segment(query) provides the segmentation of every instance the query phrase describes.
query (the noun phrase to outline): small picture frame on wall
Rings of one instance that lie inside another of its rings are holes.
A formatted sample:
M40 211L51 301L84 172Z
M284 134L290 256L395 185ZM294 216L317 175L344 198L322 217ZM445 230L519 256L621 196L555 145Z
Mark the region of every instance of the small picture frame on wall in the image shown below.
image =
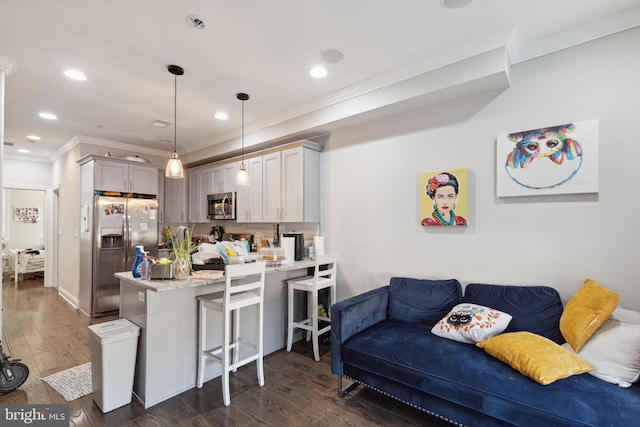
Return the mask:
M598 119L557 125L525 131L520 131L498 136L496 140L496 183L497 197L590 193L598 193L599 124Z
M37 207L31 207L27 208L19 207L15 207L15 214L14 219L16 222L31 223L35 223L39 222L40 218L40 209Z
M468 169L455 169L453 170L443 170L421 173L420 178L420 194L421 226L468 226Z

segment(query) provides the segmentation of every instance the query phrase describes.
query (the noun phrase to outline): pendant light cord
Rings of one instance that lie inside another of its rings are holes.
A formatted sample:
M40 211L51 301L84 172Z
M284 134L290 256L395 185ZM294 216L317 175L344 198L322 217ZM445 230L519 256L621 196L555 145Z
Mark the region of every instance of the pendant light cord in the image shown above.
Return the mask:
M241 139L241 165L245 166L244 165L244 158L243 154L244 148L244 105L245 101L243 99L242 102L242 113L241 117L242 121L242 125L241 132L242 132Z
M177 153L177 99L177 74L174 74L174 153Z

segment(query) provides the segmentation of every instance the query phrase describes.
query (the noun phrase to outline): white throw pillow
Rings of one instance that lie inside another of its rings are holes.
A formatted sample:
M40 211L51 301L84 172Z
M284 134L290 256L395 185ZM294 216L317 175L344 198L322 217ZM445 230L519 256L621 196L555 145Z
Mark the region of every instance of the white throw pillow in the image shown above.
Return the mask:
M628 323L610 318L600 327L577 354L595 366L596 370L588 373L607 382L617 384L621 387L628 387L640 378L640 324ZM567 343L562 346L569 350L573 351Z
M472 344L485 340L498 335L505 330L512 318L509 314L487 307L475 304L466 303L462 303L457 305L430 330L434 334L441 337L465 343Z

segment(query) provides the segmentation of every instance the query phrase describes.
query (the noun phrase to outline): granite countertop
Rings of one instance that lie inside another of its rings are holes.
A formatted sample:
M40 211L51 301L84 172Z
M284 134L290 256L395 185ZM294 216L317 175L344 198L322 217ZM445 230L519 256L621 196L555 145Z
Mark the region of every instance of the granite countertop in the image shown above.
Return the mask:
M198 279L191 276L183 280L146 280L133 278L131 271L114 273L114 276L119 279L138 286L147 289L157 292L173 291L178 289L201 286L217 283L225 283L225 275L216 278ZM285 271L306 268L315 266L315 261L307 259L300 261L296 261L292 263L284 263L280 266L274 267L266 267L266 274L282 271Z

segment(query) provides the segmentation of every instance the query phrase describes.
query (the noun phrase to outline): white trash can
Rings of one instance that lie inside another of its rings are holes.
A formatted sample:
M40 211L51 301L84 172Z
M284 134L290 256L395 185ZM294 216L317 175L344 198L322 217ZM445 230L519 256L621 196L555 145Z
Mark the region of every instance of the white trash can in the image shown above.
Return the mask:
M91 338L90 343L92 380L93 400L104 413L131 403L138 341L140 330L138 326L126 319L112 321L89 326Z

